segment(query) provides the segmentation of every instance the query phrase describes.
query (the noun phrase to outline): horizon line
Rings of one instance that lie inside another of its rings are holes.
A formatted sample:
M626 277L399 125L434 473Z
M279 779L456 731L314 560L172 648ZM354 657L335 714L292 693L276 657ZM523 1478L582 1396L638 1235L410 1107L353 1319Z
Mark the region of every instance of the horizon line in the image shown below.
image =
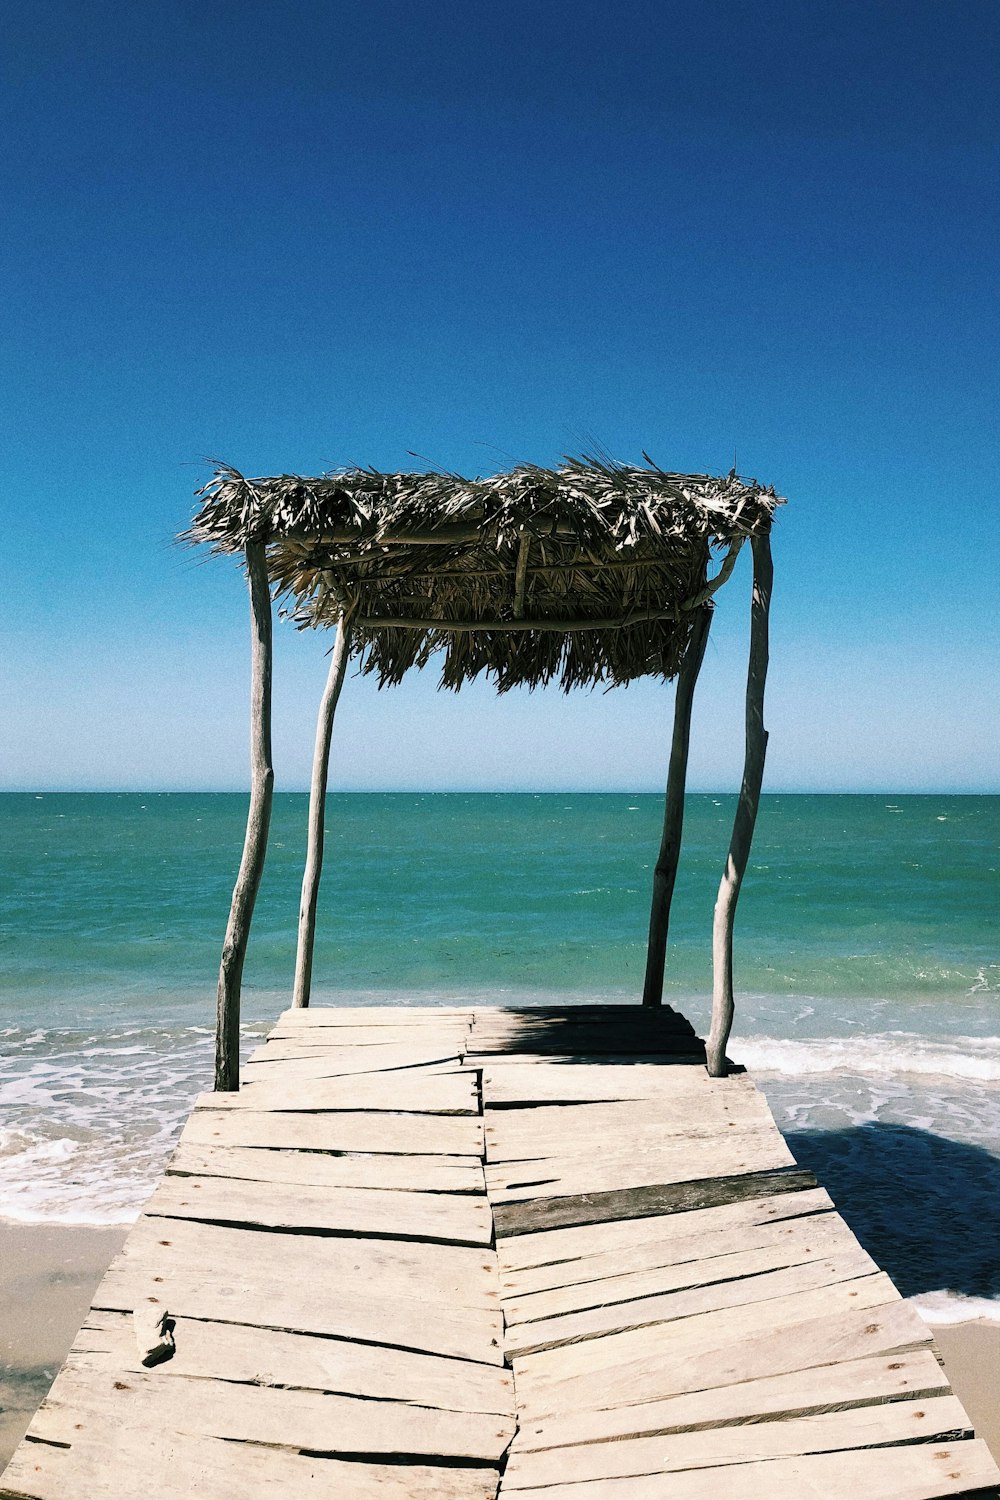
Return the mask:
M643 796L664 797L664 788L592 787L409 787L390 786L386 787L330 787L325 795L363 796L406 795L413 796ZM24 787L0 787L0 796L19 796L34 797L78 795L111 796L249 796L249 786L211 787L172 786L160 787L28 786ZM1000 788L961 788L934 786L903 789L888 787L864 788L812 788L788 786L763 790L762 796L855 796L878 797L953 796L1000 796ZM692 787L686 789L686 796L739 796L738 790L733 788ZM309 786L293 786L274 791L275 796L293 795L308 797Z

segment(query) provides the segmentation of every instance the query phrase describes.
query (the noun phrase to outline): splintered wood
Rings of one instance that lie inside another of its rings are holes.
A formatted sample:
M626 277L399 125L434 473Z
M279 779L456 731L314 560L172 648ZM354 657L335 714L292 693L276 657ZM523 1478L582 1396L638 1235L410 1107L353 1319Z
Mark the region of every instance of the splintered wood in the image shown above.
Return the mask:
M144 1500L151 1493L221 1500L277 1495L369 1500L693 1500L868 1496L891 1500L998 1493L1000 1473L950 1390L925 1327L857 1242L821 1188L793 1162L760 1095L745 1074L712 1080L690 1025L668 1008L580 1007L529 1010L398 1008L287 1011L244 1071L241 1093L200 1098L165 1174L101 1286L71 1353L0 1483L0 1496L51 1500ZM152 1365L136 1330L154 1328L172 1343Z

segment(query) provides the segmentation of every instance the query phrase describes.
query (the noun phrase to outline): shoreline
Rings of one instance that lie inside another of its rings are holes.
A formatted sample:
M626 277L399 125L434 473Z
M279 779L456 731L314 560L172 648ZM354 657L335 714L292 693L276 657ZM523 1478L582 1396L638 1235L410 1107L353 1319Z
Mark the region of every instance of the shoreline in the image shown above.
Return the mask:
M0 1218L0 1470L5 1466L66 1357L105 1270L126 1239L132 1225L29 1223ZM995 1396L1000 1365L1000 1322L973 1320L965 1323L930 1324L949 1378L975 1429L1000 1463L1000 1409Z

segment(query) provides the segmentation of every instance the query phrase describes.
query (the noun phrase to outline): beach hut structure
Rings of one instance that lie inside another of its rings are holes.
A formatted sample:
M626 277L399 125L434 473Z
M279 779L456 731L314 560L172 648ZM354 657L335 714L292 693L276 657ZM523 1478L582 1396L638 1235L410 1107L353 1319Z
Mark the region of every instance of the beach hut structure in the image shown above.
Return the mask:
M144 1500L151 1493L217 1500L336 1495L341 1500L571 1500L672 1495L676 1499L1000 1497L1000 1471L949 1385L926 1326L864 1249L811 1173L797 1164L749 1073L726 1069L725 1043L732 1015L731 930L761 783L773 492L752 483L582 461L551 472L524 468L477 483L440 475L349 474L250 481L222 469L206 489L192 535L246 558L253 629L253 784L247 832L221 967L217 1089L197 1099L163 1176L101 1284L62 1370L0 1480L8 1500ZM329 736L348 660L390 682L440 652L448 685L487 671L501 690L520 682L621 683L646 674L678 679L665 823L654 885L645 1005L308 1007ZM679 844L691 701L717 591L748 538L754 557L745 775L715 915L715 999L709 1048L661 997L667 919ZM337 630L317 731L295 994L235 1085L241 966L266 844L272 780L269 727L272 596L300 622Z
M524 464L481 480L445 473L388 473L358 468L315 478L288 475L251 479L224 465L198 493L200 507L184 538L245 559L250 596L252 640L251 743L252 787L245 843L232 903L219 975L216 1090L237 1091L241 977L255 899L265 858L273 782L270 745L272 597L298 626L335 630L329 674L318 715L293 999L295 1008L309 1004L317 898L323 858L324 801L334 714L350 659L385 685L399 683L410 668L441 661L441 685L455 689L483 673L503 692L521 685L615 686L648 676L677 682L662 839L654 871L643 1006L660 1007L671 899L679 859L693 694L706 649L715 595L731 576L740 550L749 541L753 572L743 780L714 914L712 1019L706 1058L711 1076L723 1076L733 1013L733 926L759 802L767 739L763 721L772 571L769 534L779 495L754 479L666 472L647 459L639 467L586 456L549 469Z

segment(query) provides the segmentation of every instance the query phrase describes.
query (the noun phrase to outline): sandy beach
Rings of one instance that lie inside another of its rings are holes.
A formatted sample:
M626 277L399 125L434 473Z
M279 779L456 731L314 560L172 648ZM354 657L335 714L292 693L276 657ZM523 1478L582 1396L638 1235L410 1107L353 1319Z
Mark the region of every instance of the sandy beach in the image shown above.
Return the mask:
M129 1226L28 1225L0 1219L0 1467L5 1465L67 1354L106 1267L124 1242ZM1000 1461L1000 1323L981 1321L935 1327L934 1331L948 1374L976 1429Z
M90 1305L97 1284L128 1233L128 1226L25 1224L0 1219L0 1466L5 1465L62 1363Z

